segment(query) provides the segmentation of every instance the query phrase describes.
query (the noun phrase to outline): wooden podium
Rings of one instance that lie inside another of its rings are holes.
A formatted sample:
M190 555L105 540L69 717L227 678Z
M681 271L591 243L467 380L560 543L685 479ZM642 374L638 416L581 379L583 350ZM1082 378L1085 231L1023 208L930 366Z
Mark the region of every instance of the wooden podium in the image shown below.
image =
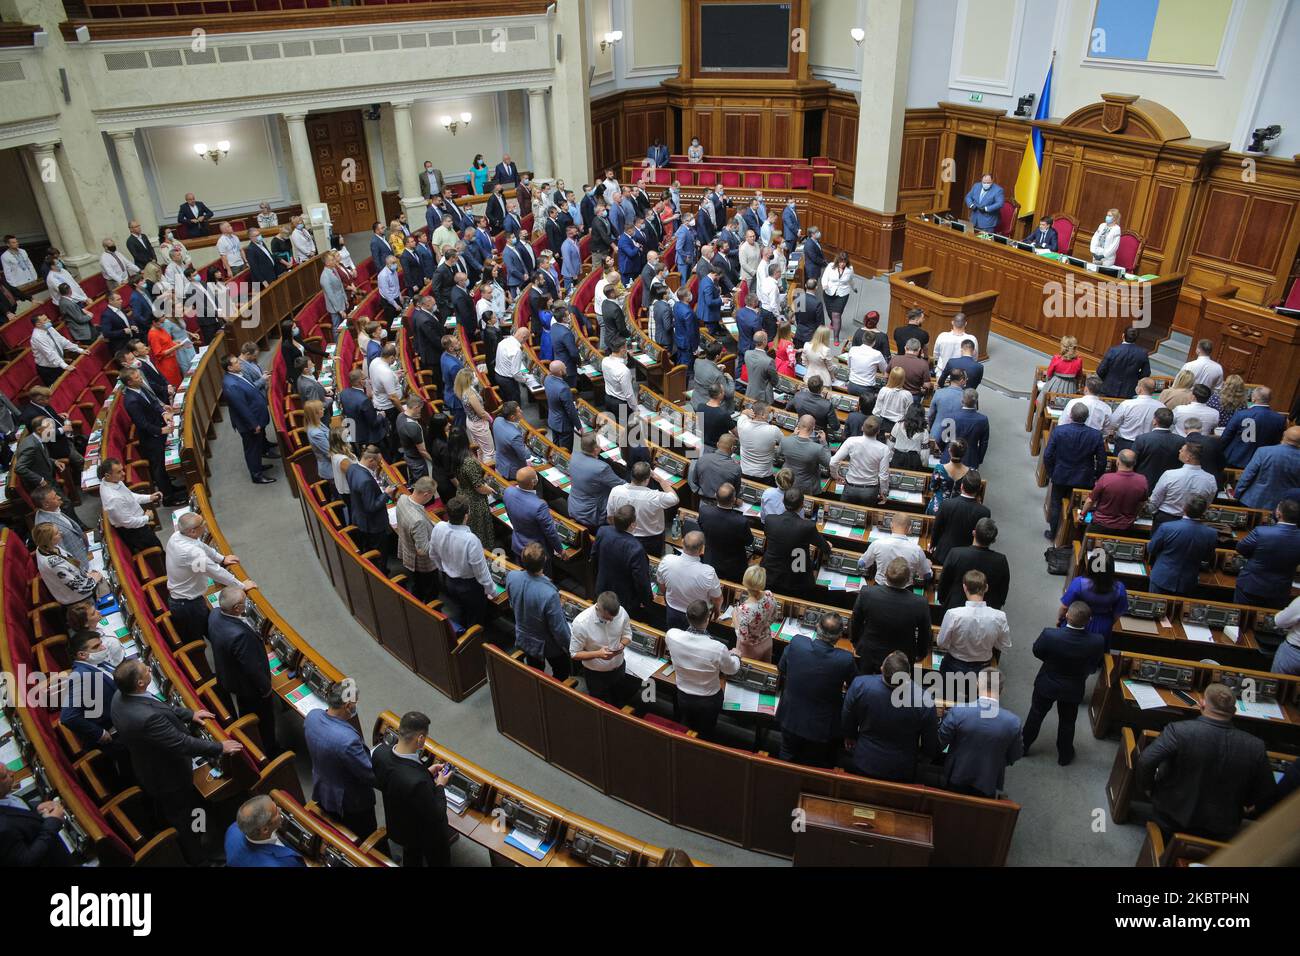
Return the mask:
M793 866L892 866L923 867L929 865L933 847L933 828L930 816L826 797L801 794L798 806L803 811L805 828L796 835Z
M1238 285L1226 284L1205 291L1200 298L1197 335L1216 341L1215 358L1223 365L1225 375L1238 374L1247 382L1266 385L1272 389L1271 408L1286 415L1300 389L1300 322L1266 307L1238 298Z
M950 330L952 317L960 312L967 318L966 331L975 336L980 345L980 361L987 360L991 320L998 295L997 290L989 290L956 297L942 295L928 288L934 272L930 267L918 267L888 274L888 279L891 290L889 324L890 331L905 325L907 312L914 308L922 308L926 314L922 326L929 334L931 346L940 333Z

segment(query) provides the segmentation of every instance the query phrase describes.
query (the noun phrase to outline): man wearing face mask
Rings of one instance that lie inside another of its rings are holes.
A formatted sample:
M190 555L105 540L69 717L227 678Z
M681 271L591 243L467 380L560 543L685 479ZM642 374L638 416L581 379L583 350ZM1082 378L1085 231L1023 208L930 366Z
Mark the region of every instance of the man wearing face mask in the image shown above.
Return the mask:
M30 344L38 376L47 387L51 385L70 367L63 356L68 351L83 355L86 350L63 336L53 328L50 316L41 313L34 320Z
M269 757L277 756L281 750L276 737L274 695L265 644L246 619L249 602L245 591L237 585L229 585L221 591L218 604L209 614L207 629L218 685L233 701L237 716L256 715L264 750Z
M34 386L27 391L24 402L19 411L20 420L30 428L36 417L46 417L55 423L55 437L48 450L54 459L66 459L72 472L79 474L84 462L81 453L87 445L86 439L77 433L70 418L62 414L54 407L49 388L42 386ZM77 494L78 504L81 497Z
M155 489L163 494L163 502L170 506L178 506L189 500L185 490L174 485L167 473L165 461L165 449L167 438L173 427L168 413L156 394L151 391L146 392L142 372L137 368L128 368L121 373L125 388L123 399L127 412L135 426L140 449L149 464Z
M128 282L131 276L139 273L140 269L136 264L118 253L115 241L111 238L103 240L102 244L104 251L100 258L101 271L110 289Z
M249 242L246 251L251 281L265 285L274 281L286 268L283 262L277 260L262 236L260 229L254 228L248 231Z
M973 186L964 199L964 203L971 212L971 220L976 229L984 231L995 231L1000 223L1000 212L1005 200L1003 188L995 184L991 173L985 173L982 177L980 183Z
M323 696L328 707L312 711L304 720L304 735L312 766L313 778L312 798L327 816L345 826L363 840L377 829L375 809L375 775L370 753L355 725L358 698L355 680L347 678L328 688Z
M59 305L63 297L59 287L65 283L70 288L66 294L75 301L85 304L89 302L92 297L86 294L78 282L67 269L66 265L60 256L56 256L52 262L50 269L46 276L46 283L51 295L51 300L55 306Z
M69 638L67 652L72 664L72 692L60 713L60 724L77 738L85 750L99 749L113 760L119 775L119 784L124 786L132 780L129 756L124 745L117 739L111 716L111 706L118 689L112 678L116 667L112 654L97 629L75 629Z
M378 286L385 314L386 322L391 323L402 311L404 305L398 271L399 266L397 257L390 254L385 261L385 267L380 273L378 279Z

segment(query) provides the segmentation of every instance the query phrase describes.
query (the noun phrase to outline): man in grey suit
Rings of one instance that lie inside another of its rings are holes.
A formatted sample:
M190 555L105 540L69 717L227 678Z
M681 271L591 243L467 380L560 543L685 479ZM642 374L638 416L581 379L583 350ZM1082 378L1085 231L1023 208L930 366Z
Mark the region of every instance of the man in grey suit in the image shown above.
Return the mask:
M735 386L731 375L723 370L718 360L722 352L722 346L716 342L711 342L704 348L704 354L696 358L693 371L693 405L697 411L703 408L709 400L709 392L713 384L720 383L723 388L723 398L722 407L729 411L733 409Z
M948 709L938 729L939 746L949 748L943 771L943 787L954 791L994 799L1003 788L1005 770L1023 755L1022 723L1018 716L999 704L1000 671L985 669L977 673L978 700L957 705Z
M1150 791L1155 820L1167 834L1183 832L1222 841L1230 840L1238 830L1246 808L1259 806L1272 795L1275 785L1265 745L1258 737L1232 726L1232 719L1236 712L1236 701L1229 687L1214 682L1205 688L1200 717L1168 724L1157 739L1142 751L1137 766L1139 788Z
M774 388L778 380L778 376L773 357L766 351L767 335L763 330L755 334L752 348L745 353L744 359L748 377L746 391L746 396L756 401L771 403L774 397Z
M332 251L325 254L325 267L321 272L320 285L323 293L326 309L330 316L332 328L338 330L343 324L350 307L349 298L341 279L334 268L338 261L337 253Z
M127 748L138 784L153 801L161 817L176 829L181 850L189 865L200 865L206 861L195 826L195 811L200 805L198 793L194 786L192 758L205 758L216 765L222 756L242 751L242 745L233 740L218 741L192 735L190 725L214 717L212 713L181 708L159 701L149 693L150 672L148 667L137 658L124 661L114 672L114 681L118 688L110 708L112 723L120 740Z
M444 181L441 170L434 167L431 161L425 161L423 170L419 175L419 185L422 197L426 199L441 195Z
M570 456L569 467L570 489L568 505L568 516L593 532L606 523L607 501L611 491L625 483L599 455L599 445L595 432L588 432L581 437L579 449Z

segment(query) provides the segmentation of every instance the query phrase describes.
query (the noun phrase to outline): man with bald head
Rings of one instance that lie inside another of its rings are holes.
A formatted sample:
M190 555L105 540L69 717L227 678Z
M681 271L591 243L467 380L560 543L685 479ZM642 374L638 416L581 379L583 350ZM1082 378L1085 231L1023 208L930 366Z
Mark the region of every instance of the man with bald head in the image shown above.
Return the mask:
M691 531L684 536L682 553L666 555L659 563L657 578L666 603L666 628L687 628L687 610L694 601L705 601L712 604L715 615L722 611L722 594L720 581L715 569L701 560L705 545L705 535L699 531Z
M729 483L738 488L741 478L741 464L732 457L737 444L735 435L729 432L719 436L715 449L705 451L691 463L688 472L688 484L697 494L702 504L714 501L722 484Z
M562 361L554 360L549 363L548 372L543 382L547 405L547 422L554 443L566 451L571 451L575 433L582 430L582 423L577 411L572 391L566 380L566 367Z
M1245 408L1235 412L1227 424L1221 437L1224 447L1224 455L1227 465L1234 468L1246 468L1258 450L1279 444L1286 428L1286 417L1270 408L1271 390L1263 385L1252 391L1250 404Z
M1234 492L1237 499L1246 507L1267 510L1273 510L1290 489L1300 487L1300 426L1293 426L1285 430L1280 444L1257 451L1239 479Z
M747 373L747 382L746 395L753 400L771 403L774 397L774 389L778 379L778 375L773 358L767 351L767 335L765 331L757 331L753 338L753 347L744 353L743 363Z
M562 555L565 546L559 536L555 521L547 504L536 492L538 477L537 471L531 465L519 469L515 476L515 484L506 488L502 496L512 529L511 548L516 557L520 556L529 543L538 542L556 556Z
M820 494L823 484L822 469L829 470L831 455L825 443L825 435L815 433L816 422L813 416L805 414L799 418L795 432L781 440L780 451L785 461L785 466L794 472L794 486L807 494Z
M1143 502L1149 497L1150 489L1144 476L1136 471L1137 454L1132 448L1119 451L1116 471L1103 474L1096 482L1090 493L1085 506L1085 513L1092 512L1091 530L1126 535L1137 518Z
M235 820L226 831L224 842L227 867L245 868L254 867L291 868L306 866L301 855L280 840L278 832L283 822L283 814L270 796L260 795L251 798L239 807Z
M208 223L213 217L212 211L201 201L197 201L194 193L190 192L185 195L185 200L178 209L177 222L186 228L186 238L202 236L208 234Z

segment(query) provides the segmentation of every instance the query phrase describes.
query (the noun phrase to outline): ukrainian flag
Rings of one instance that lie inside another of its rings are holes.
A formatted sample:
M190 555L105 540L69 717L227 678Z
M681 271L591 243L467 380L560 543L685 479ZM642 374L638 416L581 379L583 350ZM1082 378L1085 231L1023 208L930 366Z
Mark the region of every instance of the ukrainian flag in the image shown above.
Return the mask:
M1025 148L1015 187L1015 197L1020 203L1020 215L1024 216L1035 213L1038 187L1043 159L1044 143L1042 131L1033 127ZM1034 118L1039 121L1048 118L1050 114L1050 98L1055 55L1046 76Z

